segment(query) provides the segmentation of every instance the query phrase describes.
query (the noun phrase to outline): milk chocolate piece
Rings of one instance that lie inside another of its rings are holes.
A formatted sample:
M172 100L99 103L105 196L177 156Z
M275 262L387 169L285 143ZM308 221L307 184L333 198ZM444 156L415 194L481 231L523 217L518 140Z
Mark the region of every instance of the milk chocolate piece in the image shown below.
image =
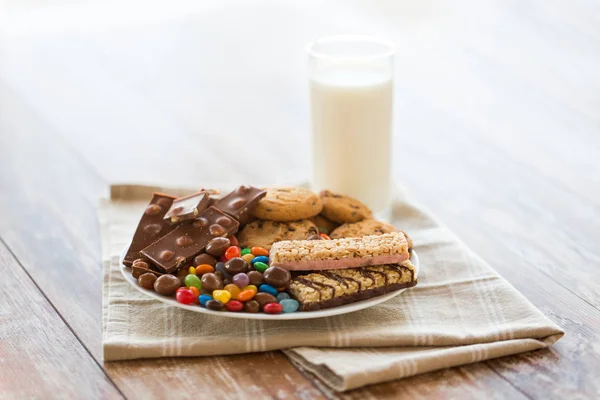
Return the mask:
M308 311L334 307L370 298L404 288L415 286L417 282L415 275L415 267L407 260L399 264L379 265L357 268L322 271L298 276L293 279L288 290L292 297L299 301L301 311Z
M257 204L259 200L266 196L266 190L244 185L239 187L215 203L214 206L218 208L236 219L243 226L248 222L250 217L249 213Z
M160 270L167 273L171 273L175 271L185 263L191 261L204 250L208 243L217 236L227 236L236 232L239 225L239 223L216 208L211 206L200 214L198 218L191 223L181 225L159 240L142 250L140 254L152 263Z
M141 218L129 248L124 258L123 263L127 266L131 266L134 260L139 259L139 251L143 249L171 231L177 227L166 223L163 218L173 202L175 197L160 193L154 193L150 202Z
M211 199L208 192L203 191L175 199L164 217L164 219L173 224L186 220L195 219L203 211L208 207Z

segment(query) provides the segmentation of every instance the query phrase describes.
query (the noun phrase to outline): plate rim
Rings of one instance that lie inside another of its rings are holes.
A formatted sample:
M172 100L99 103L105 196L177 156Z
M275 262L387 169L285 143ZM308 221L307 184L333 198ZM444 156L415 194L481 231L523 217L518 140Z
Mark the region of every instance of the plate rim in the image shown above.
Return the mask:
M313 311L302 311L291 313L272 314L260 313L251 313L215 311L196 305L188 305L180 303L172 297L161 295L152 290L145 289L137 284L137 280L131 275L131 268L124 265L123 260L129 246L127 246L121 254L119 258L119 268L122 275L129 284L139 291L165 304L189 311L198 313L226 318L262 320L272 320L276 321L285 320L300 320L321 318L345 314L370 308L387 301L401 294L409 288L405 288L382 295L336 307ZM418 277L420 266L419 258L417 252L413 249L411 252L410 262L415 266L415 279Z

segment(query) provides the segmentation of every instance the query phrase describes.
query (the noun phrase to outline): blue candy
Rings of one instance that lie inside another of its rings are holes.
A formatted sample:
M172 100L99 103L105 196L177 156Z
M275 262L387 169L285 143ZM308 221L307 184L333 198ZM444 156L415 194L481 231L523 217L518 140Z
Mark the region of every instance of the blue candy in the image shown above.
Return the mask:
M277 289L270 285L266 284L261 284L258 291L268 293L274 296L276 296L278 293Z
M280 301L280 303L283 308L283 312L285 313L289 313L296 312L299 308L299 303L297 300L291 299L284 299Z
M265 256L256 256L258 257L254 257L251 261L251 263L253 266L255 262L262 262L268 265L269 261L269 257Z
M288 299L290 299L290 297L288 293L284 292L281 292L276 295L277 300L280 302L283 300Z
M213 299L213 298L211 295L207 294L203 294L198 297L199 302L202 306L206 306L206 302Z

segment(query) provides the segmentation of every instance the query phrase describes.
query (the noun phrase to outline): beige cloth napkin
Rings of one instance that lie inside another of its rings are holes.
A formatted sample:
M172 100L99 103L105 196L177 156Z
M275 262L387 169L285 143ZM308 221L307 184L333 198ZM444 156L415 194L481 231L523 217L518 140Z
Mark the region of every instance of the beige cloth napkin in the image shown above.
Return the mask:
M198 356L254 352L281 349L299 367L312 373L333 389L341 391L439 369L547 347L563 336L563 332L530 303L503 278L418 205L405 198L396 200L393 209L394 224L411 234L420 259L419 284L393 299L372 308L335 317L298 321L257 321L208 316L168 306L146 296L130 286L120 273L119 257L127 245L152 191L160 191L181 195L191 191L142 186L122 185L111 187L111 199L103 201L100 212L103 247L104 282L103 291L103 347L105 361L144 358L178 356Z

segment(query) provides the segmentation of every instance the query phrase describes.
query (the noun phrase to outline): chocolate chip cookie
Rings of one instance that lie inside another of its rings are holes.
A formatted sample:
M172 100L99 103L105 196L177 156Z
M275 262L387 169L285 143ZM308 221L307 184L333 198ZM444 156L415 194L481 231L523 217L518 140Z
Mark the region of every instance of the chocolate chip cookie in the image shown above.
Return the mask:
M317 226L307 219L289 222L257 220L248 224L236 235L241 247L251 247L258 246L269 250L274 242L285 240L301 240L306 239L310 236L318 233Z
M372 219L368 219L359 222L343 224L328 235L333 239L335 238L352 237L360 237L368 235L376 235L400 231L390 224Z
M323 206L321 200L318 195L307 189L299 188L284 187L282 188L269 188L265 197L259 201L257 205L251 213L256 217L264 220L279 221L292 221L299 220L315 216L321 212Z
M323 204L323 209L321 214L330 220L339 223L350 223L362 221L362 220L372 218L372 212L367 206L358 200L348 196L337 194L325 190L320 193L321 200Z
M341 225L328 219L321 214L320 214L313 217L309 218L317 227L321 233L329 234L330 233L338 227Z

